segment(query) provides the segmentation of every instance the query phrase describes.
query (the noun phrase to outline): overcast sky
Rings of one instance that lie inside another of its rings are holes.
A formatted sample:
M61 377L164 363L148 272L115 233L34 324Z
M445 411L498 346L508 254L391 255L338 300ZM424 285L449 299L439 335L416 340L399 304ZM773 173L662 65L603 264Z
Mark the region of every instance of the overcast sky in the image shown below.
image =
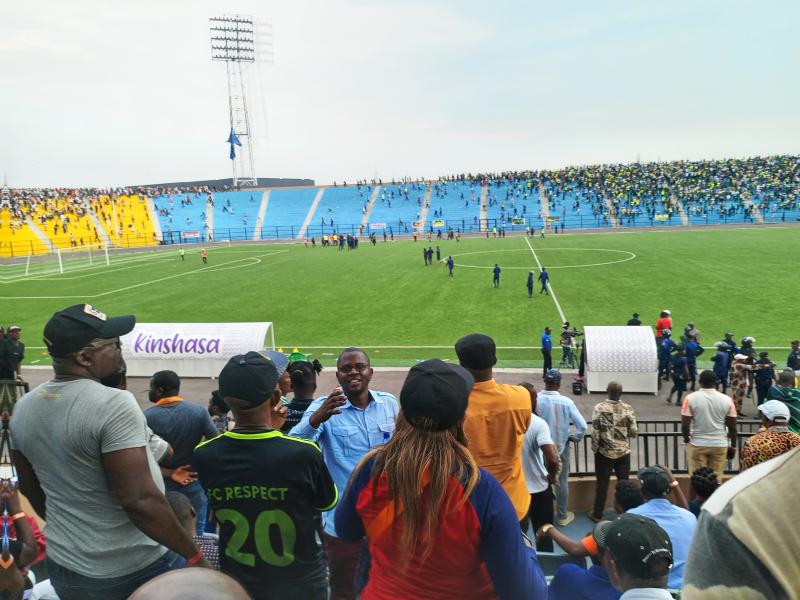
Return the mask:
M242 13L271 21L274 33L274 63L250 74L251 111L255 120L257 172L261 177L308 177L322 183L366 177L435 176L454 172L557 167L574 164L708 158L797 152L800 135L800 1L673 0L669 2L573 0L569 2L314 0L211 2L203 0L44 0L27 2L8 0L0 3L0 170L12 186L103 186L229 177L227 92L224 67L209 60L208 16Z

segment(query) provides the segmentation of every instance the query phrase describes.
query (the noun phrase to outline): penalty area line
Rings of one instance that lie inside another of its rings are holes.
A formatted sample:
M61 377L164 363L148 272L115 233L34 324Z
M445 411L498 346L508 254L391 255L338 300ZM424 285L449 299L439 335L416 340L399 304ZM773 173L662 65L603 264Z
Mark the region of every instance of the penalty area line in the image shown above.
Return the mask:
M562 323L567 320L550 281L548 279L547 286L551 297L556 307L561 319ZM538 266L541 274L542 266L536 253L533 247L527 237L523 237L530 250Z

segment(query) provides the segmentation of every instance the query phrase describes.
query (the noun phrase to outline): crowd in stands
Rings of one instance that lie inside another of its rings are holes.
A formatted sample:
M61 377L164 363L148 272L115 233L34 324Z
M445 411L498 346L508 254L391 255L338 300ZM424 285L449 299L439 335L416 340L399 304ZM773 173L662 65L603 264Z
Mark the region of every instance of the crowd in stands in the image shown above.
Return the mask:
M789 507L800 468L800 440L797 418L800 395L794 371L782 371L757 406L764 430L747 439L741 450L741 472L723 485L725 463L738 451L736 402L721 391L714 370L700 371L696 389L683 399L681 428L690 474L688 497L667 465L648 465L631 474L631 442L639 433L634 407L622 401L623 386L612 381L587 421L561 387L562 375L556 368L546 370L544 391L528 383L509 385L495 381L496 345L490 336L473 332L454 343L459 365L431 359L411 367L398 397L372 388L370 358L362 348L343 348L336 362L337 387L322 396L315 394L321 365L302 354L260 350L229 358L207 408L182 398L180 377L170 370L154 373L149 383L150 408L142 412L128 387L119 338L134 328L135 316L112 317L84 303L55 312L43 332L56 376L17 400L10 423L12 456L20 490L46 526L43 538L32 515L24 513L14 480L0 480L4 532L0 549L0 593L10 598L112 599L189 597L274 599L517 598L670 598L680 590L683 598L798 597L799 533ZM590 431L596 481L592 532L573 540L563 530L576 518L569 508L570 447ZM573 560L546 574L543 566L556 544ZM44 561L49 579L33 585L31 566ZM617 477L611 508L606 501L611 474ZM800 347L795 342L788 362L796 368ZM19 359L8 376L20 379Z

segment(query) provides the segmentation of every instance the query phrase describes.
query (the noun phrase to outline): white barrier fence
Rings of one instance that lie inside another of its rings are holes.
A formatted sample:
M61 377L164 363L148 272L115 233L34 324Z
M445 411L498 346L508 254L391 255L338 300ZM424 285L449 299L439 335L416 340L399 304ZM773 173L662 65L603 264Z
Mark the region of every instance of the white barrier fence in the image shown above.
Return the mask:
M122 349L129 376L149 376L160 370L172 370L182 377L216 377L230 358L235 355L266 348L275 349L274 330L272 322L248 322L244 323L137 323L133 331L122 338Z

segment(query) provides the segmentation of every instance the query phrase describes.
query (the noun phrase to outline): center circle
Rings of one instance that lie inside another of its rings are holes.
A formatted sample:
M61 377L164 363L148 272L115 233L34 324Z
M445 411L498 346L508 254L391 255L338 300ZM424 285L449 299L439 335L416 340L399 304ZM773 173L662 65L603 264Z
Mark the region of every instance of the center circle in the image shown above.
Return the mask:
M539 262L549 270L572 268L595 267L626 262L636 258L636 254L632 252L621 250L590 248L545 248L541 249L537 249L536 253L539 258ZM621 255L625 255L614 260L602 261L591 263L564 265L553 266L546 261L547 253L551 251L573 251L600 252ZM523 252L530 253L530 249L524 248L522 249L513 249L499 250L479 251L456 254L452 255L454 260L458 257L463 256L513 252ZM493 269L493 265L477 265L458 262L455 262L455 266L480 269ZM504 266L501 268L512 270L532 270L531 266ZM534 256L531 256L532 261L535 262Z

